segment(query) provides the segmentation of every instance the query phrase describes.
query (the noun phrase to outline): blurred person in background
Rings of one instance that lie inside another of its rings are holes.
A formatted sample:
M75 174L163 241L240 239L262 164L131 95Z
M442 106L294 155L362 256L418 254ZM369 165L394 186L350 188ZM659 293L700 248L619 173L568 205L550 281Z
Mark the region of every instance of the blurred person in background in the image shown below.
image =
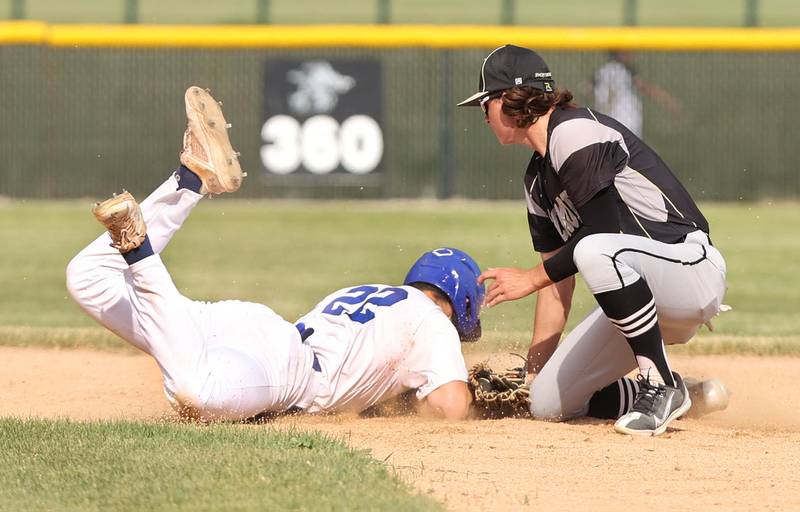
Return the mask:
M650 98L663 108L673 119L682 115L681 103L668 92L656 84L648 81L641 77L635 65L635 58L633 53L626 51L611 51L609 55L609 59L594 72L592 84L595 109L615 119L626 127L639 138L643 136L644 117L643 96Z

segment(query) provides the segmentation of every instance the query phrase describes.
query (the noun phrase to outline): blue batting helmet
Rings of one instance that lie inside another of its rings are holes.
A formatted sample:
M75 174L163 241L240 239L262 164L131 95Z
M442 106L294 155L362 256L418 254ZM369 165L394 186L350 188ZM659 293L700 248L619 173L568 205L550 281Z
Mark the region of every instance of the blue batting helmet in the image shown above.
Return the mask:
M477 262L464 252L453 248L440 248L425 253L416 261L409 271L404 281L405 285L420 282L429 284L441 290L449 299L454 311L454 323L462 341L476 341L482 333L479 315L485 292L484 286L478 284L477 279L481 272Z

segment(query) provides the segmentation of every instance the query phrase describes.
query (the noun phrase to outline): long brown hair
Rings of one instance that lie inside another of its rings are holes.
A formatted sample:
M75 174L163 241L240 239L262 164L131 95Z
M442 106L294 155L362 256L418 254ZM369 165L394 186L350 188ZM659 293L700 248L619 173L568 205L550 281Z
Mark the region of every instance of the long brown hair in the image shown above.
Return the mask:
M515 119L516 125L522 128L529 126L535 122L537 118L547 113L552 107L561 108L577 108L573 101L573 94L567 89L557 89L553 92L546 92L530 86L516 86L505 91L502 98L502 112Z

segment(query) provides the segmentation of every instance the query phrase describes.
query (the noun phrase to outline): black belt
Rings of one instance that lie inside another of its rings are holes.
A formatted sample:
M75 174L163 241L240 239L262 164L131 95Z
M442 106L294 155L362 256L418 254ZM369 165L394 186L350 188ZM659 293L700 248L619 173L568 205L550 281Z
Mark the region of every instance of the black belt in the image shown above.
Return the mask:
M314 332L314 328L307 328L304 323L299 323L295 325L301 336L301 342L305 342ZM313 356L312 369L318 372L321 372L321 367L316 353L312 351Z

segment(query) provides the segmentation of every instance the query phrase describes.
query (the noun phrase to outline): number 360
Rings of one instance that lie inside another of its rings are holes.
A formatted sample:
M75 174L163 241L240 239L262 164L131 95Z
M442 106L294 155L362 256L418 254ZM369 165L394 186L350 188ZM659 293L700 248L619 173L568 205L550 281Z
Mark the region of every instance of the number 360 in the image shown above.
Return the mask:
M346 170L355 174L366 174L374 170L380 162L383 154L383 138L381 128L375 120L365 115L354 115L343 121L341 125L331 116L317 115L309 118L301 125L295 118L285 115L277 115L268 119L264 124L261 131L262 140L266 143L260 150L262 162L269 171L278 174L288 174L298 169L301 165L313 174L328 174L341 165Z

